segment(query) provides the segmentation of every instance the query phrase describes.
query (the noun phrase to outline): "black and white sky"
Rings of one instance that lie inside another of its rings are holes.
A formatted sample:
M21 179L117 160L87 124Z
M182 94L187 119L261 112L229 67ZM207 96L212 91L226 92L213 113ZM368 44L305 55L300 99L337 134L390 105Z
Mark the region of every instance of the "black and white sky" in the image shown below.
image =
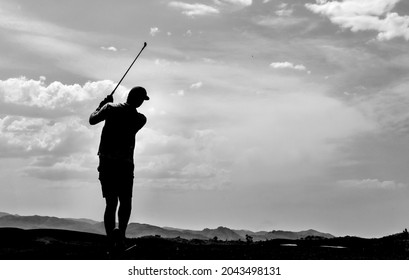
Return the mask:
M84 1L24 0L0 0L0 211L26 215L34 214L64 217L77 217L101 220L104 206L97 175L97 152L102 125L90 126L87 121L90 114L113 88L146 41L148 45L117 91L114 102L122 102L131 87L142 84L152 98L138 110L147 116L148 122L138 135L135 156L134 202L131 221L166 226L195 229L225 226L237 229L264 230L302 230L312 228L338 235L380 236L400 231L409 225L409 110L409 2L402 0L192 0L171 1L95 0Z

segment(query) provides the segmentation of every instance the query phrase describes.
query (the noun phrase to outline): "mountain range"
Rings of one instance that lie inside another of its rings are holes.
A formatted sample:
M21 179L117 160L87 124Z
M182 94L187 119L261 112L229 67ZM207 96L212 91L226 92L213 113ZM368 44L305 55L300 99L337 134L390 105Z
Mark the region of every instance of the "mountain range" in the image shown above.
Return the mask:
M194 239L205 240L211 239L227 241L236 240L246 240L247 235L251 237L253 241L262 241L276 239L290 239L292 240L303 239L307 237L330 238L334 238L334 236L328 233L324 233L311 229L297 232L277 230L269 231L261 231L255 232L247 230L236 230L221 226L215 229L206 228L202 230L191 230L156 226L147 224L133 223L128 224L127 235L128 238L136 238L144 236L160 236L164 238L174 238L178 237L190 240ZM83 219L61 218L45 216L24 216L16 215L0 212L0 227L4 228L9 227L25 229L61 229L100 234L104 235L105 233L103 222L94 221L89 219Z

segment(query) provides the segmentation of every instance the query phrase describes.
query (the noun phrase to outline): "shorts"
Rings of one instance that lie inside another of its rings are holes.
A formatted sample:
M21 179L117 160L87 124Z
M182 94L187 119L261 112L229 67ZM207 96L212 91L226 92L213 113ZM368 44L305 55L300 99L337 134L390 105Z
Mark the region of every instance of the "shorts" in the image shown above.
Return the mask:
M132 197L133 190L134 168L133 163L129 162L100 157L100 160L98 168L99 174L99 179L101 183L103 197L111 197L113 196L118 197L123 196L128 197Z

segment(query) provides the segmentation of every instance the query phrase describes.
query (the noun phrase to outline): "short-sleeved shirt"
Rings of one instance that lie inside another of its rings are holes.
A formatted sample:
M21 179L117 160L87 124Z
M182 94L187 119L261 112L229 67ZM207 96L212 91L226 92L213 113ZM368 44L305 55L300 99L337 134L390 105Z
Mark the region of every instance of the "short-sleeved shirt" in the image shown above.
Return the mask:
M101 157L133 163L133 157L135 145L135 141L136 133L146 124L147 120L145 116L137 111L134 107L126 103L115 104L111 103L107 103L100 109L92 113L90 117L90 124L96 124L102 121L106 121L102 131L98 154Z

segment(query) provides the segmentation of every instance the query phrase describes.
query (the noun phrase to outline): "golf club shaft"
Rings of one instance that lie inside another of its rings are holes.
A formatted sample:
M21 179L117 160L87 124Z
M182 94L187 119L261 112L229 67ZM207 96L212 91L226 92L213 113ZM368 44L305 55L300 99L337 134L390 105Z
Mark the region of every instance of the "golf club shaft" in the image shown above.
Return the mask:
M113 96L113 95L118 87L133 65L138 58L139 56L147 45L147 44L145 41L144 44L142 48L136 57L127 70L118 83L110 95Z

